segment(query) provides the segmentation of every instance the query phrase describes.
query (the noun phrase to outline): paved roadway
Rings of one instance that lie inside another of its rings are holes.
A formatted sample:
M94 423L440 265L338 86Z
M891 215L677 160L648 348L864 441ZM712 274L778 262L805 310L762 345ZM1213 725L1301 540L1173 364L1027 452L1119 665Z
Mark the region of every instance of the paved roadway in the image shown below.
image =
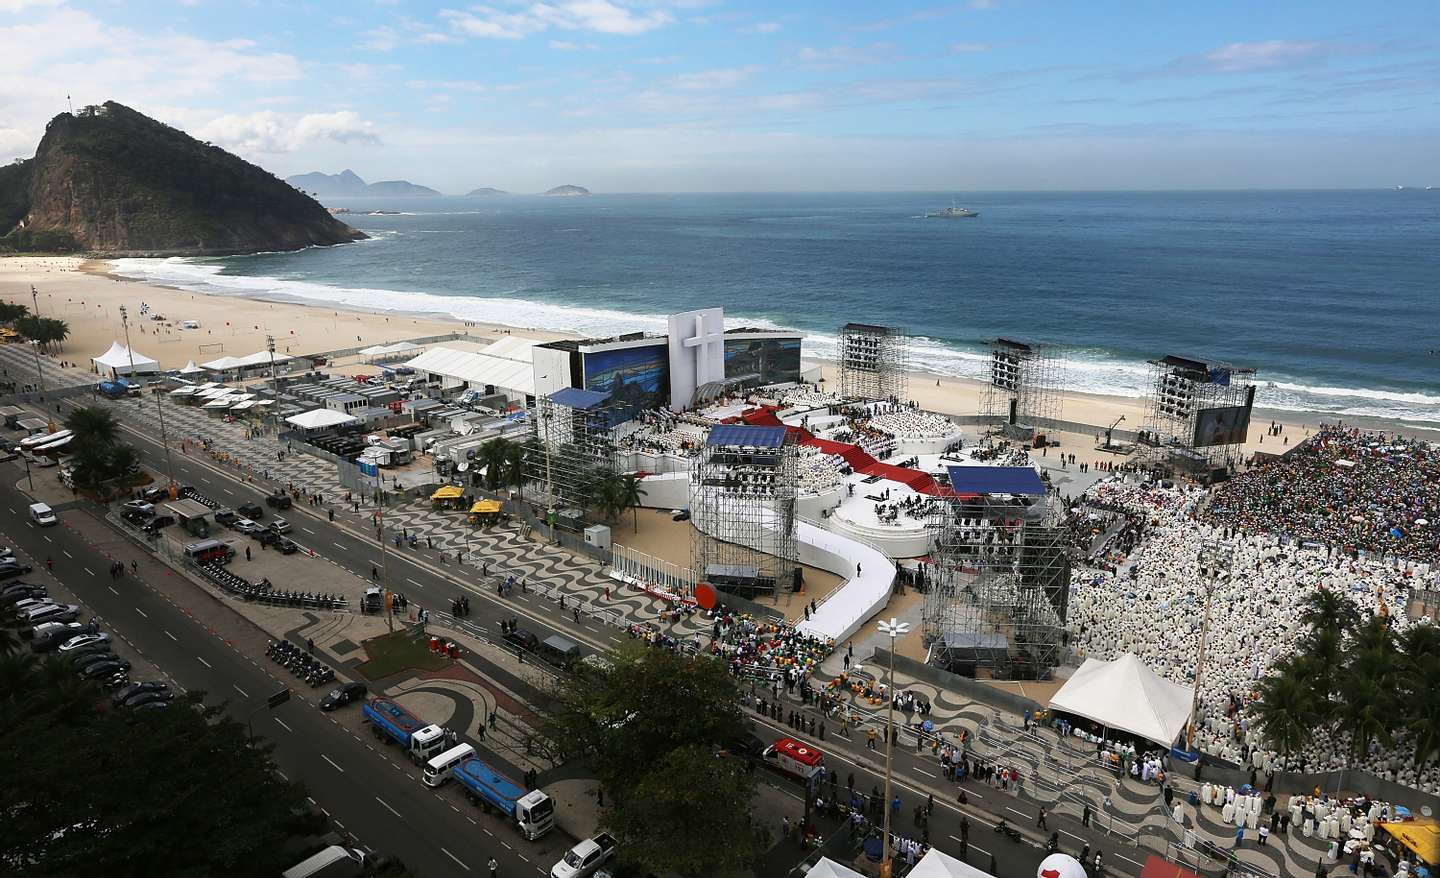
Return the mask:
M391 585L424 607L443 609L463 589L472 595L472 624L491 637L498 636L498 619L516 616L542 639L558 632L598 651L621 642L623 635L612 626L582 616L580 625L546 599L516 591L508 599L496 596L494 589L459 583L451 577L456 568L433 565L434 552L406 549L387 551ZM972 799L964 811L971 823L970 862L985 869L990 853L996 854L1003 878L1033 876L1042 851L1031 839L1016 844L992 832L995 814L1037 837L1034 806L983 785L966 784ZM894 776L902 806L896 829L903 832L912 830L911 810L933 790L938 794L930 841L954 856L957 851L961 807L950 799L954 787L940 777L932 759L919 759L907 748L896 749ZM380 552L367 516L359 526L341 527L355 516L340 514L334 524L302 502L291 509L288 517L297 530L296 539L363 579L380 563ZM205 457L172 452L175 478L228 505L262 501L268 488L245 483L232 471L215 466ZM1107 873L1138 874L1146 857L1132 846L1121 846L1118 838L1106 838L1103 830L1083 830L1071 819L1051 817L1050 830L1061 830L1061 849L1075 853L1086 840L1106 851ZM879 753L866 755L861 735L844 744L832 734L822 747L842 786L853 771L857 789L868 792L872 786L883 786L883 777L874 767L884 763ZM164 455L159 440L126 425L127 436L145 454L146 462L155 470L164 469ZM761 739L795 734L783 723L761 718L751 712ZM480 580L476 570L469 569L471 580ZM797 817L804 809L796 796ZM376 837L356 831L364 839Z
M423 787L414 768L390 758L394 751L353 734L313 705L317 691L297 691L289 703L254 714L253 730L275 742L274 758L285 778L305 783L318 807L367 846L400 857L408 866L424 876L485 874L486 859L493 854L501 863L500 875L548 874L548 864L521 858L530 843L465 803L452 789L444 797ZM158 592L140 586L132 576L113 583L106 574L108 563L70 522L89 513L73 510L62 513L63 527L37 529L27 520L28 499L12 485L23 470L3 465L4 484L0 484L0 528L18 553L28 555L38 570L25 579L50 584L54 579L103 625L186 689L205 690L211 702L225 701L230 714L243 723L266 696L284 686L267 673L263 657L244 656ZM43 571L46 557L55 561L53 577Z

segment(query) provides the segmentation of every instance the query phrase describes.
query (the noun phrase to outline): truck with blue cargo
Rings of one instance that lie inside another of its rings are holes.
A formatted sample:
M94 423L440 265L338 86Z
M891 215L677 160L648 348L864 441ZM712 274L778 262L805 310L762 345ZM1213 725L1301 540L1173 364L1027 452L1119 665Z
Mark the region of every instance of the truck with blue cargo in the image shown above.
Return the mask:
M446 731L437 725L426 724L393 700L382 696L374 696L362 706L362 716L370 725L373 733L378 738L396 743L403 747L412 761L421 764L425 764L445 749L447 741Z
M129 396L141 396L141 390L139 386L123 379L116 380L102 381L97 384L97 391L102 395L110 399L118 399Z
M529 840L536 840L550 831L554 825L554 802L541 790L528 791L477 757L471 757L451 767L452 777L464 788L467 798L473 803L479 804L488 811L498 811Z

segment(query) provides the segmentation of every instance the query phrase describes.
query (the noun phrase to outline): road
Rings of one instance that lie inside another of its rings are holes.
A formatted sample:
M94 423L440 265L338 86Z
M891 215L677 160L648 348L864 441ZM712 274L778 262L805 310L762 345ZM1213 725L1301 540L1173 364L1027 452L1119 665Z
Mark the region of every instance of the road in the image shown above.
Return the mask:
M390 583L427 608L442 608L463 591L472 595L473 623L492 639L498 638L498 619L515 616L542 639L558 633L597 650L606 650L623 640L616 627L582 616L579 624L545 598L516 591L506 598L497 597L494 589L456 581L449 570L434 563L436 552L406 549L387 552ZM1031 839L1016 844L990 830L998 816L1042 839L1035 827L1036 807L1008 793L972 783L966 785L972 801L964 810L971 824L970 862L985 869L991 852L997 856L1002 876L1032 876L1042 851ZM911 808L934 791L937 807L931 821L931 842L953 855L957 852L961 808L952 801L954 787L940 777L932 759L918 757L907 748L896 748L894 779L903 804L896 831L911 831ZM351 515L332 523L312 508L300 503L288 513L298 540L359 577L369 578L372 566L380 566L380 551L367 517L348 527L342 526ZM171 455L176 479L227 505L262 502L268 487L248 484L199 455ZM1082 829L1076 821L1051 816L1049 829L1061 831L1061 848L1075 854L1086 841L1105 850L1108 873L1138 874L1147 855L1118 837L1107 837L1103 830ZM847 774L855 773L857 789L868 792L873 785L883 787L883 777L875 768L881 761L880 753L867 755L860 735L844 743L833 735L821 745L843 786ZM164 454L158 438L126 426L127 438L141 449L152 468L163 469ZM752 715L761 739L798 735L783 724ZM797 800L797 815L804 808ZM471 580L480 580L471 569Z
M0 528L18 554L28 555L38 570L25 579L48 584L55 580L108 629L186 688L208 692L207 702L224 702L230 715L243 723L253 714L253 730L275 743L274 758L284 777L305 784L318 807L368 847L398 856L412 869L425 876L483 874L489 855L498 858L503 875L548 874L548 866L525 856L528 841L468 806L451 790L442 795L423 787L416 768L398 761L395 752L349 731L314 705L315 692L305 691L272 711L264 709L265 697L286 685L269 674L265 657L243 655L176 605L131 577L113 583L106 573L108 563L71 523L88 513L74 509L61 514L63 527L36 529L26 515L29 499L12 485L20 470L0 464L6 477L0 485ZM132 554L141 564L139 580L162 573L138 550ZM43 572L46 557L55 561L54 575Z

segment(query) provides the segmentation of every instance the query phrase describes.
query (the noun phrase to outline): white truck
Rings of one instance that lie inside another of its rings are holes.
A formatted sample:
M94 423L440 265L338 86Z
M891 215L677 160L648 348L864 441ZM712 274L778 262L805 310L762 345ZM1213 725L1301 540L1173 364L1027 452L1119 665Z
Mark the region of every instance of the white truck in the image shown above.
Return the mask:
M339 845L331 845L302 861L284 872L282 878L350 878L363 874L366 864L366 855L364 851Z
M600 833L592 838L580 841L569 850L552 868L550 872L551 878L590 878L606 863L612 859L617 849L617 844L614 838L606 833Z

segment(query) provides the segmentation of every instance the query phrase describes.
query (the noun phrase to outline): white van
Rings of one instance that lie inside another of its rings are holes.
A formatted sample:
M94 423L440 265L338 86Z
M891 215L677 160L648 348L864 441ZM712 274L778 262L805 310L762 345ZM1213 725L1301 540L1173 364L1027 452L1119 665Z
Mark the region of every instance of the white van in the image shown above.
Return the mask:
M58 524L58 520L51 507L44 503L37 503L29 505L29 512L31 521L37 525L43 527L53 526Z
M196 329L200 328L200 323L196 320L184 320L181 324L181 329Z
M474 748L468 744L462 744L443 752L430 760L425 766L423 778L425 784L430 787L438 787L450 778L449 769L463 760L475 755Z

